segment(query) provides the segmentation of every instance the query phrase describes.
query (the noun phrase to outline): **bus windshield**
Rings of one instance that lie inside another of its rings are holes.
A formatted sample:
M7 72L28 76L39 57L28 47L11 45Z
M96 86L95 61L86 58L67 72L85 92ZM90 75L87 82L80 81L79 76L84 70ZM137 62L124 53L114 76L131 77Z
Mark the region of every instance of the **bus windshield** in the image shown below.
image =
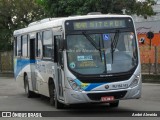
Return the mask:
M68 65L71 70L76 72L80 74L96 74L117 73L126 72L134 68L137 64L137 54L136 41L135 37L134 32L120 32L116 41L114 41L115 37L116 31L115 32L111 32L94 34L88 34L94 42L96 44L97 48L101 48L98 51L96 48L84 34L81 34L67 35L67 51ZM114 48L112 46L114 45ZM114 49L114 53L113 50L113 48Z

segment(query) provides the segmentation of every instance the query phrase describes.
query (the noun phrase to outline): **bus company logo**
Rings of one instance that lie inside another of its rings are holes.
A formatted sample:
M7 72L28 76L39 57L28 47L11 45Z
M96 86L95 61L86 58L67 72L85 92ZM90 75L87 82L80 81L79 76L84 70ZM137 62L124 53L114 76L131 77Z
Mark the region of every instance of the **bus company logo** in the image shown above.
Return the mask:
M11 114L11 112L2 112L2 117L12 117Z
M105 85L105 89L109 89L109 85Z

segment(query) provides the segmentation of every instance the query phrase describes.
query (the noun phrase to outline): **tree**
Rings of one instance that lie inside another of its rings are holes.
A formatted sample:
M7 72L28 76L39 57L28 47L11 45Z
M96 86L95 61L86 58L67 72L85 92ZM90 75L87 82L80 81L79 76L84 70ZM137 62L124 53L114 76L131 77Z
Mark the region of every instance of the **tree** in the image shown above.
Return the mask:
M104 13L115 13L122 14L122 9L126 9L126 13L132 15L130 14L144 15L142 16L148 15L150 16L155 14L151 6L155 4L154 0L145 0L145 2L139 2L136 0L37 0L37 3L42 5L44 7L48 14L47 15L51 17L65 16L74 15L79 15L86 14L90 12L96 12L98 11Z
M35 2L37 0L0 0L0 35L0 50L5 49L13 49L10 47L11 43L11 39L14 30L22 28L27 26L30 22L35 21L41 19L45 17L44 9Z

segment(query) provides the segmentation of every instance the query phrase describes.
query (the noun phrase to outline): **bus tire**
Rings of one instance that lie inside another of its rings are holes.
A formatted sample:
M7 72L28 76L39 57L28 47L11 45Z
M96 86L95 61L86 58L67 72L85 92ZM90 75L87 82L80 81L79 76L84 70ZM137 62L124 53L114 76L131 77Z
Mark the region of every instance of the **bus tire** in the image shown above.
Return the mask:
M64 104L60 103L57 98L57 94L54 83L52 82L49 86L50 102L50 104L55 106L56 109L62 109L64 106Z
M28 98L29 98L33 97L33 92L29 90L29 85L28 76L26 75L24 79L26 80L24 80L25 82L24 86L25 84L25 92Z
M110 107L118 107L119 105L119 100L116 101L111 103L109 103Z
M52 83L50 84L49 85L49 91L50 99L50 103L51 105L55 105L55 98L54 89L55 91L54 84Z

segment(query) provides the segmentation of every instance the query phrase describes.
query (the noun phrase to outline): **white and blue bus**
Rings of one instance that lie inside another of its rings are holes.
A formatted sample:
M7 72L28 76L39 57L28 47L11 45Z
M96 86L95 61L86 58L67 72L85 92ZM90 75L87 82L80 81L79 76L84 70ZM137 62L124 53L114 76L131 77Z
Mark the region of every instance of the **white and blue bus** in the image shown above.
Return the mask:
M83 103L109 103L113 107L118 107L119 103L119 100L133 99L137 99L141 97L141 73L140 56L135 28L133 20L130 16L126 15L97 14L99 15L93 15L75 16L60 18L50 18L31 23L25 28L14 31L14 72L16 81L22 86L23 86L28 97L32 97L36 93L49 97L52 105L54 104L56 108L63 108L64 105Z

